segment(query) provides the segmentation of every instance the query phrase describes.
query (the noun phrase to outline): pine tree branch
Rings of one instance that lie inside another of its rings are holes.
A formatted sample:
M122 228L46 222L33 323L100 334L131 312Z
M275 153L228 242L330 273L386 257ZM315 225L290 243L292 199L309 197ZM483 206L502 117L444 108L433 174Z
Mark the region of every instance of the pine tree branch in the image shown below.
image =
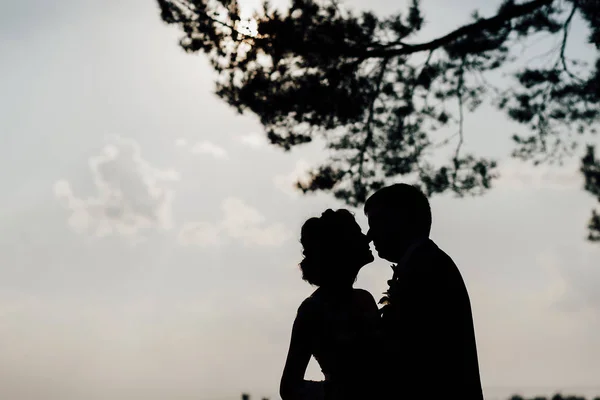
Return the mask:
M554 0L533 0L526 3L514 6L490 18L482 19L478 21L461 27L441 37L425 43L417 44L403 44L402 47L394 49L380 49L364 52L353 56L368 58L385 58L411 54L437 49L451 43L460 37L482 31L489 27L495 26L509 21L516 18L532 13L542 7L552 4Z
M569 70L566 62L566 58L565 54L568 37L569 30L571 22L577 9L576 3L572 8L572 9L567 19L564 24L563 29L563 39L561 44L560 55L560 60L562 64L564 71L572 78L581 83L583 80L574 74Z
M460 161L459 159L460 151L464 141L464 102L463 98L464 80L464 69L466 61L464 56L459 70L459 76L456 89L459 112L459 127L458 134L459 138L458 142L453 159L454 169L453 176L453 180L452 184L455 190L457 189L456 180L458 175L458 171L460 166Z
M168 4L169 3L174 6L179 8L180 11L185 11L193 16L196 15L198 19L206 19L216 25L219 25L230 30L233 38L234 33L235 34L244 39L256 40L260 39L258 36L243 32L236 28L235 26L223 21L217 19L206 12L202 11L197 8L190 5L188 1L184 0L169 0ZM187 21L175 21L178 23L194 22L193 17L189 17L191 18Z
M376 79L376 85L372 100L370 105L368 117L366 124L367 133L359 154L359 163L358 176L359 182L361 182L364 168L365 155L369 147L373 140L373 123L375 111L375 104L380 93L383 80L389 60L390 59L384 59L380 66L380 70Z

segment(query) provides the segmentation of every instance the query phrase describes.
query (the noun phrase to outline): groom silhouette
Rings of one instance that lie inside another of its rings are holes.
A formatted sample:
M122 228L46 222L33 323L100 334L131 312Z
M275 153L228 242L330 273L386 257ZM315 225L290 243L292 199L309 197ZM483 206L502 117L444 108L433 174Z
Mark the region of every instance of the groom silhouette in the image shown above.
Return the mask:
M393 277L388 281L389 287L381 309L386 358L382 388L386 399L434 399L443 398L467 400L483 400L471 307L468 293L460 273L453 260L429 239L432 218L428 199L418 188L405 184L396 184L381 189L367 199L364 208L370 228L367 235L373 242L380 257L393 263Z

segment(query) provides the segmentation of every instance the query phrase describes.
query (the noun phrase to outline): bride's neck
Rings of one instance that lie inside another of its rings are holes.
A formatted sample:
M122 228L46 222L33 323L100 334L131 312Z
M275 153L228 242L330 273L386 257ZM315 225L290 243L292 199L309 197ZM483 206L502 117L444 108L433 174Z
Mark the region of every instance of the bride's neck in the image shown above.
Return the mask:
M338 282L334 284L330 284L324 285L322 287L325 291L332 292L345 292L353 290L353 281L349 282Z

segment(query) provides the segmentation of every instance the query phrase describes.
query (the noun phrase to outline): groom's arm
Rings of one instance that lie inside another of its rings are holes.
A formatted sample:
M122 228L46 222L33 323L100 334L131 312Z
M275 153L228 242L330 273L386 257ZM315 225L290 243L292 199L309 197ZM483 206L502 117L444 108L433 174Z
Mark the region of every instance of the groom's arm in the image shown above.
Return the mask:
M444 386L451 392L451 387L456 383L454 375L458 363L460 345L461 338L460 331L461 324L460 317L460 306L458 299L460 288L452 275L447 273L448 269L443 260L435 265L430 265L423 269L423 273L414 288L422 288L415 291L415 298L418 305L415 310L413 322L418 328L414 333L420 337L415 339L419 344L417 351L414 355L415 369L415 374L422 377L428 376L435 377L436 385Z
M401 379L412 397L425 394L434 395L437 387L451 389L448 385L453 386L453 363L456 359L460 337L457 324L455 285L448 272L445 258L435 255L427 260L419 260L412 273L404 278L402 301L392 307L390 311L394 333L390 338L392 342L390 348L396 350L392 358L397 363L395 379Z

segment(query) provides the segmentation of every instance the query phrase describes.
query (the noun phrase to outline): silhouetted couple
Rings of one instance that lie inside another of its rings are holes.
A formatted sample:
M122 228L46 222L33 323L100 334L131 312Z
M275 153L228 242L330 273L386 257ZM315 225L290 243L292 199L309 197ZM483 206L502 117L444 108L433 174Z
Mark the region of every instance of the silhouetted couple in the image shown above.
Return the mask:
M364 209L369 225L368 235L362 233L352 214L346 210L327 210L318 218L309 218L302 227L301 238L304 258L300 264L303 279L319 288L300 305L293 327L289 350L281 382L280 393L283 400L394 399L429 399L483 400L470 300L463 279L453 260L430 240L431 210L426 196L414 186L397 184L379 190L366 201ZM359 269L375 260L368 244L373 241L379 256L393 263L393 272L381 311L369 291L353 288ZM325 377L323 382L306 381L304 375L311 355L317 360Z

